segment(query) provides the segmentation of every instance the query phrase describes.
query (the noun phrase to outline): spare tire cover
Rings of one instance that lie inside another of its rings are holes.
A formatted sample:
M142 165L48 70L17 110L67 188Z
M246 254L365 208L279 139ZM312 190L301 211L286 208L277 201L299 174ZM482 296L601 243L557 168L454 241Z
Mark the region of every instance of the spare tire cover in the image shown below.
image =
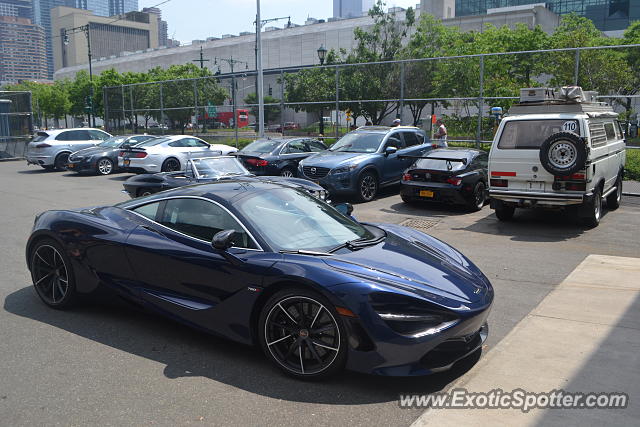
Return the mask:
M559 132L552 135L544 141L540 147L539 155L542 166L551 174L562 176L567 176L584 169L587 155L586 145L581 138L577 134L570 132Z

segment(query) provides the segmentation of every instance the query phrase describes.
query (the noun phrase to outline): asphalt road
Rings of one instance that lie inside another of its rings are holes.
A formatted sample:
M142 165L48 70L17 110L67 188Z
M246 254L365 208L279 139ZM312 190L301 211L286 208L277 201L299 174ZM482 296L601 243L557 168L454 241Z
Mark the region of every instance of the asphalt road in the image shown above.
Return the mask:
M398 409L398 393L422 393L441 390L471 367L475 360L466 361L449 373L423 378L384 378L347 373L324 383L303 383L287 378L269 364L258 350L216 338L104 298L69 312L47 309L38 299L31 286L23 250L35 215L44 210L110 204L126 199L120 191L125 175L106 177L77 176L71 173L49 173L21 162L0 162L0 299L4 303L0 315L0 425L277 425L408 425L422 413L418 410ZM441 206L405 206L392 188L372 203L357 205L354 214L361 220L400 223L407 220L463 251L482 268L496 287L496 301L490 317L490 335L485 352L489 350L553 288L590 253L640 257L640 199L625 198L620 209L605 215L599 228L584 231L567 214L520 212L513 223L499 223L488 207L474 214Z

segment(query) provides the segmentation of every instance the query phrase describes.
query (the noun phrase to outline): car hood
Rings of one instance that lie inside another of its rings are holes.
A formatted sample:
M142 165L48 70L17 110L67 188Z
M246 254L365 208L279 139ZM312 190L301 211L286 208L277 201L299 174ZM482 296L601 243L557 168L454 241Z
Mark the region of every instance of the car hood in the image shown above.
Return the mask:
M489 281L475 265L455 249L428 235L406 227L384 224L378 226L387 232L387 238L379 244L354 251L329 257L323 259L329 266L369 282L382 284L417 294L454 309L460 309L462 305L476 303L492 296L493 292Z
M318 191L322 191L325 189L317 184L311 181L304 179L300 178L273 176L261 176L255 178L267 182L271 182L294 186L295 187L301 187L307 190Z
M111 153L115 151L120 150L118 149L101 147L95 146L96 147L91 147L80 150L73 153L72 154L73 157L80 156L86 157L88 156L100 154L105 153Z
M363 153L341 152L333 152L327 150L314 155L302 161L301 163L306 166L315 166L333 168L344 163L356 163L369 158L376 153Z

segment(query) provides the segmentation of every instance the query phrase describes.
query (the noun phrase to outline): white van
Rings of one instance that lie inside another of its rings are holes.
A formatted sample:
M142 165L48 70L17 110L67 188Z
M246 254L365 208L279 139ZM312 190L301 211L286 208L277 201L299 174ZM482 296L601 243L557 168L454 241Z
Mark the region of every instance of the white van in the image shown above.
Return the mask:
M564 87L559 90L540 88L521 89L520 103L513 106L501 122L494 139L489 156L489 184L490 205L501 221L512 219L516 208L560 208L575 207L580 220L588 226L598 226L601 216L603 198L609 209L616 209L621 202L623 174L625 161L625 137L617 120L617 115L609 105L595 101L595 93L582 91L580 87Z

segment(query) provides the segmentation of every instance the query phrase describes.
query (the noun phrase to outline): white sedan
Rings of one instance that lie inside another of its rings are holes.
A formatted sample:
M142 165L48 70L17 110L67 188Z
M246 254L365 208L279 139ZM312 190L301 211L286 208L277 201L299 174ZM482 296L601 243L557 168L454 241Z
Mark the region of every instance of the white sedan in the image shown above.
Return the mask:
M120 151L118 157L118 166L126 171L147 173L180 171L185 166L189 158L206 157L221 155L227 155L236 151L234 147L222 144L210 144L197 137L181 135L170 135L149 140L135 147L127 148Z

